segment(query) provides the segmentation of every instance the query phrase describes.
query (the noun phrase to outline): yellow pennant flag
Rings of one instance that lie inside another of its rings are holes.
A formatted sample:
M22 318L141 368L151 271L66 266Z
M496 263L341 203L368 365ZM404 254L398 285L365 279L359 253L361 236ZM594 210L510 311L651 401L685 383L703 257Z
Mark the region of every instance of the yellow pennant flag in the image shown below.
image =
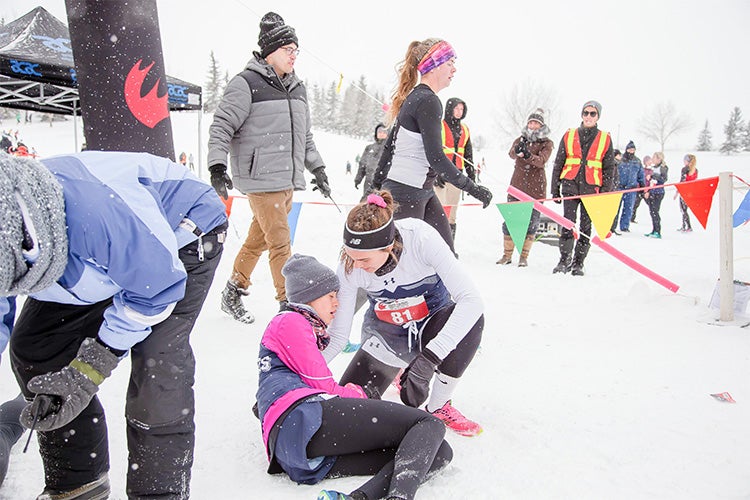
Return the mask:
M340 73L339 77L339 81L337 86L336 89L336 93L338 94L340 93L344 77L343 73Z
M592 221L594 227L600 239L605 240L610 234L610 230L614 219L619 207L622 194L617 192L601 194L596 196L585 196L581 198L583 204Z

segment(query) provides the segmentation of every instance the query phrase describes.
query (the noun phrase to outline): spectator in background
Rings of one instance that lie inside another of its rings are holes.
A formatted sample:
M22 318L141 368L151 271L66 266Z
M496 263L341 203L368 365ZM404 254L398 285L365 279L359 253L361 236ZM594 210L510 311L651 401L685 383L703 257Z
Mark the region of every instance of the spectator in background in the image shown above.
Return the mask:
M622 157L622 152L618 149L614 149L614 160L615 164L613 180L613 184L614 190L619 190L619 165L621 161ZM620 204L618 206L618 210L613 221L610 231L613 234L618 235L622 234L617 231L619 223L620 213L622 205L622 200L620 200Z
M467 109L465 101L455 97L447 100L444 116L442 123L442 140L444 153L458 169L466 174L472 181L476 181L475 168L473 162L473 151L469 128L462 120L466 117ZM435 191L442 205L449 207L449 215L448 219L453 240L455 245L457 211L462 191L453 184L446 183L442 175L438 175L435 181Z
M292 207L293 191L305 189L304 169L308 169L315 176L314 185L327 198L331 192L323 161L313 140L306 87L293 70L299 52L297 36L294 29L286 24L278 14L269 11L261 20L258 44L260 49L246 65L246 69L230 80L214 115L214 120L209 130L208 168L211 173L211 182L221 197L227 200L228 190L235 186L247 197L253 216L246 239L235 259L232 272L222 293L221 309L237 321L251 324L255 318L244 306L241 298L249 294L250 278L263 252L268 251L270 268L276 293L275 298L282 308L286 301L285 280L280 270L291 254L291 235L287 219ZM231 160L232 178L227 175L227 154Z
M639 187L645 187L646 183L644 169L639 158L635 156L636 148L632 140L626 145L626 150L618 167L619 179L619 190L630 190ZM622 209L620 219L620 232L630 232L629 228L632 218L633 208L637 193L634 191L623 193L622 200Z
M538 108L528 116L526 127L521 131L521 135L515 139L509 151L509 155L514 161L514 170L509 183L538 201L546 197L547 183L545 167L554 147L553 141L548 138L550 131L545 122L544 109ZM518 267L526 267L530 249L534 241L541 214L534 208L529 224L519 260ZM513 251L515 246L505 221L502 225L504 248L503 256L495 263L503 265L511 264ZM508 194L508 201L513 202L519 200Z
M346 174L351 174L352 170L351 162L347 160L346 165Z
M646 184L646 185L650 185L650 178L652 171L652 166L653 164L652 157L648 155L643 157L642 162ZM641 202L644 198L645 191L637 191L635 199L631 219L631 223L636 223L636 212Z
M681 171L681 175L680 182L689 182L697 179L698 175L698 171L696 166L697 162L695 155L691 154L686 154L683 159L684 165ZM677 231L684 232L692 232L691 221L689 214L687 205L683 199L679 197L679 204L682 216L682 227ZM675 192L675 199L679 196L679 192Z
M645 192L645 198L648 205L652 221L652 232L644 236L661 239L661 225L660 208L664 195L664 188L659 186L663 186L668 179L668 167L664 160L664 156L662 152L655 152L652 157L653 163L649 177L649 185L654 187Z
M591 220L589 215L580 199L581 195L592 194L611 191L614 166L614 158L610 134L599 130L597 126L602 107L598 101L590 100L583 105L581 113L582 121L580 127L569 129L563 136L558 149L551 178L551 191L556 203L563 203L563 216L576 223L580 211L579 231L585 236L578 238L575 244L573 230L562 228L559 244L560 260L553 269L553 273L571 273L576 276L584 276L584 261L590 248ZM574 242L576 251L573 256ZM567 198L561 201L561 196Z
M382 123L378 123L374 130L374 142L366 146L362 154L358 155L359 159L357 172L354 179L354 184L357 189L362 182L362 189L363 193L360 201L364 201L372 189L372 181L374 174L378 167L378 165L388 133L386 126Z

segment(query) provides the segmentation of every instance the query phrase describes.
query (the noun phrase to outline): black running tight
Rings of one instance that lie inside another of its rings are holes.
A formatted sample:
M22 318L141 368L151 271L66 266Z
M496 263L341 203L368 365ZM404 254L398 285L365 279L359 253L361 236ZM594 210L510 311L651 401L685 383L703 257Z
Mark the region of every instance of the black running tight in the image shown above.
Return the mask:
M308 444L307 453L308 457L325 456L339 456L327 478L360 475L375 475L358 489L372 500L393 495L405 499L412 499L428 474L439 470L451 461L453 452L448 443L444 440L445 428L443 422L424 411L387 401L366 399L334 398L321 402L323 411L321 427Z

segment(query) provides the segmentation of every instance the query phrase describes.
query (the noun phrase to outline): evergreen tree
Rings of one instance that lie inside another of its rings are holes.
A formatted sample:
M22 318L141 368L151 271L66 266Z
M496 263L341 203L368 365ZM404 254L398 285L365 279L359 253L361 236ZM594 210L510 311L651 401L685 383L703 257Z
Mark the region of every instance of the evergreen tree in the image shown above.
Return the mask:
M338 113L340 105L339 104L339 95L337 91L337 81L334 80L329 86L322 99L323 107L323 123L321 128L326 131L335 132L339 130L339 122Z
M712 145L712 135L709 128L708 120L706 120L704 127L701 131L698 138L698 143L696 146L696 151L711 151L713 146Z
M720 147L719 151L724 154L731 154L739 152L743 149L744 130L745 126L742 117L741 111L739 107L735 107L731 113L728 123L724 127L725 141Z
M213 51L211 50L207 81L203 89L203 104L204 112L211 113L215 112L222 96L221 72Z
M746 151L750 151L750 119L747 123L745 128L743 132L743 150Z
M338 115L338 121L336 131L344 135L357 137L361 135L358 125L358 98L360 91L356 89L354 85L350 83L347 87L341 100L340 111Z

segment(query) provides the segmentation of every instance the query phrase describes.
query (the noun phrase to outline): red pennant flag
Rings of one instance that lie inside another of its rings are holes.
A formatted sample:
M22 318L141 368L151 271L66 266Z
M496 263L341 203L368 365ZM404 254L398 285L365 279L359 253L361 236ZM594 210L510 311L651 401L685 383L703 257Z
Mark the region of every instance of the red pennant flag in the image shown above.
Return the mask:
M447 218L450 218L452 207L451 205L443 205L444 210Z
M709 394L713 397L719 401L731 403L736 403L736 402L728 392L723 392L721 393Z
M704 179L676 184L677 189L680 195L688 207L693 213L705 230L714 194L718 186L718 176Z
M230 217L234 196L230 195L229 195L227 199L222 198L224 197L219 196L219 197L225 205L225 209L227 217Z

